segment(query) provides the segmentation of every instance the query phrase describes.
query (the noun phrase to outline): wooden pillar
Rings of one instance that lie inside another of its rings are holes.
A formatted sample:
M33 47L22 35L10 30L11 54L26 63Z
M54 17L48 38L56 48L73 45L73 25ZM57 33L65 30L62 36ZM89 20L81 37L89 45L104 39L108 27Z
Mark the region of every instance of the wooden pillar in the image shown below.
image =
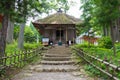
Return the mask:
M61 26L60 28L60 43L61 41Z
M73 36L73 38L73 45L75 42L74 43L75 40Z
M66 43L68 40L68 30L67 29L68 25L66 28Z
M52 36L52 40L55 44L56 35L55 34L55 29L52 30L53 34Z
M74 25L74 29L75 27L74 32L74 42L72 43L75 43L76 35L76 25Z

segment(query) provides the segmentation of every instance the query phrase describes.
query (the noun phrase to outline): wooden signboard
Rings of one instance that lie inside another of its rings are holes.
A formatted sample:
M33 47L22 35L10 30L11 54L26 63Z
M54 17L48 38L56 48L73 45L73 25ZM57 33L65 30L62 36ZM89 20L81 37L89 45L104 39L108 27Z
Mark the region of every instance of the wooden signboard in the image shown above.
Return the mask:
M49 38L42 38L42 42L44 46L48 46L49 44Z

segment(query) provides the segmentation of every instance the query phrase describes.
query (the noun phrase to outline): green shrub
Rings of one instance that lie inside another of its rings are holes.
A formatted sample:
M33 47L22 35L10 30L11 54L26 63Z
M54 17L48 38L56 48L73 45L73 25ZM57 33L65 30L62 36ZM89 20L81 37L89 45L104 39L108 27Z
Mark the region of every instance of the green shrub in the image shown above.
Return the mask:
M95 48L96 46L92 44L88 45L88 43L84 43L82 44L78 44L73 46L73 47L80 48Z
M84 51L88 54L99 58L100 59L104 60L107 59L107 63L108 62L117 66L120 66L120 43L117 43L116 46L117 53L115 57L112 50L113 49L109 49L102 47L103 48L98 47L86 48L80 46L82 45L76 45L72 47L75 47L79 49L80 48L84 49L82 50ZM96 70L95 69L95 68L89 65L86 65L85 68L85 70L89 71L91 74L96 74L101 76L101 74ZM97 65L103 69L107 68L106 67L104 64L100 64L95 61L97 60L92 61L92 62ZM102 74L103 78L103 79L107 79L107 76L103 75ZM120 73L118 73L120 72L116 73L118 77L120 77ZM111 71L109 72L113 72L112 71L110 68Z
M17 46L17 42L12 43L14 44L7 44L6 46L6 50L5 51L7 56L14 54L15 52L18 53L20 51ZM34 49L40 46L42 46L42 44L40 43L24 43L24 49Z
M12 54L16 51L17 53L18 49L17 46L17 42L13 42L12 44L6 44L6 48L5 51L7 55L11 55Z
M32 44L28 43L25 43L24 45L24 49L34 49L40 46L42 46L41 43L30 43Z
M98 42L100 47L110 49L112 48L112 42L110 38L111 37L104 37L100 39L99 40Z
M34 33L30 28L31 27L26 26L25 28L24 37L24 41L27 42L36 42L37 37Z
M94 67L90 65L85 65L85 67L84 67L86 71L92 72L91 73L91 74L100 75L101 74L99 70L98 70Z
M14 38L16 41L19 35L20 28L18 24L15 24L14 29Z
M120 52L120 43L118 43L114 46L116 46L116 52Z

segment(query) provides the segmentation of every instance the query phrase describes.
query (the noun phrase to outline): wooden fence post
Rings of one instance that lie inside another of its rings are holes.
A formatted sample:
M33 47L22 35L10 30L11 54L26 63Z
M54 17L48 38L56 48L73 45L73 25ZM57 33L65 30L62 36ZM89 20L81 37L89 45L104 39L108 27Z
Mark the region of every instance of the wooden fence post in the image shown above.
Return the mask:
M20 67L20 52L19 50L17 55L18 57L18 65L16 66Z
M16 56L16 52L15 50L14 57L14 65L16 68L16 61L17 57L16 59L17 54Z

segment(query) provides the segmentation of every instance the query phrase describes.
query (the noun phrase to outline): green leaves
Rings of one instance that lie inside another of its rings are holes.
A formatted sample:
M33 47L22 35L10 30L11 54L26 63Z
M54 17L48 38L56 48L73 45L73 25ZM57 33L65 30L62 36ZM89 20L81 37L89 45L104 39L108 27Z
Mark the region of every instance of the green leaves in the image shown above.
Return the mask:
M15 22L22 23L20 22L24 22L28 19L27 18L39 13L39 14L44 13L50 14L48 13L53 10L58 10L58 8L62 8L65 12L66 11L69 9L69 5L67 0L1 0L0 3L0 14L5 14L9 15L11 20Z
M2 27L2 23L0 21L0 30Z
M99 42L99 46L102 48L105 48L110 49L114 46L112 46L112 42L110 38L111 37L105 37L101 38L98 42Z
M89 29L89 28L94 27L92 28L97 27L110 27L111 23L111 22L115 22L120 16L120 8L119 10L120 6L120 1L118 0L83 0L81 1L83 5L82 5L81 9L83 9L83 13L82 17L84 20L85 27ZM114 26L114 23L113 24Z

